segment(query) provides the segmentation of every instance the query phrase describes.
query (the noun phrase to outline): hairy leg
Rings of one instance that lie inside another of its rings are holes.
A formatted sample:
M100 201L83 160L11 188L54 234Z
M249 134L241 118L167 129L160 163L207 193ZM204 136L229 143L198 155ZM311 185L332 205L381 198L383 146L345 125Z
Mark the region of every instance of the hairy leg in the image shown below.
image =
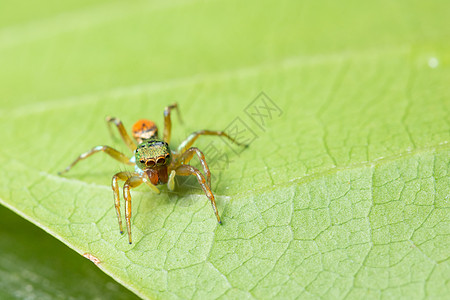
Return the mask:
M120 208L120 198L119 191L118 180L127 181L131 176L132 178L133 174L129 172L117 172L112 178L112 184L111 182L114 198L114 203L117 216L119 225L120 232L122 235L123 231L122 222Z
M181 153L185 151L192 146L199 136L203 135L218 136L222 136L228 139L232 142L238 145L246 147L247 145L242 144L238 142L223 131L202 130L191 133L181 144L180 144L177 151Z
M60 174L60 175L66 172L67 172L76 164L81 160L85 159L94 154L98 152L103 152L107 154L118 161L128 165L133 165L136 163L131 162L129 158L122 153L108 146L97 146L82 154L71 164L62 171L58 173Z
M196 176L197 179L200 185L208 198L211 202L213 210L216 216L218 222L221 224L221 220L219 215L218 212L215 200L215 198L210 188L206 183L205 177L203 176L199 170L189 165L181 165L175 169L177 175L186 176L192 175Z
M181 121L178 105L179 104L175 103L174 104L167 106L164 111L164 127L163 140L168 143L170 143L171 135L171 111L172 109L176 109L180 120Z
M132 243L131 232L131 196L130 189L137 187L144 182L144 181L143 177L139 176L131 176L131 177L127 179L123 187L123 192L125 203L125 216L126 222L129 241L129 245L130 244Z
M132 151L136 150L136 145L128 134L119 118L111 117L107 116L106 119L108 126L109 132L110 130L111 135L113 135L111 128L111 123L114 123L118 130L120 134L122 139L130 150Z
M196 154L199 159L206 177L207 183L210 188L211 186L211 174L204 155L199 149L195 147L191 147L182 153L174 159L173 167L171 168L175 169L179 166L183 164L187 164L193 157Z

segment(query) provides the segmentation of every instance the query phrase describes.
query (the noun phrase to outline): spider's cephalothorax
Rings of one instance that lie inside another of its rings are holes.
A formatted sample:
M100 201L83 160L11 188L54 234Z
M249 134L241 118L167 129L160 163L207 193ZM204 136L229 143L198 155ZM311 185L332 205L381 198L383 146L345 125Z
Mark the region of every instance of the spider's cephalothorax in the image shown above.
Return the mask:
M142 141L138 146L135 152L136 165L142 170L159 166L166 166L170 161L170 150L169 146L166 142L156 139L147 139Z
M167 183L168 179L167 168L171 161L171 152L168 144L165 142L155 138L149 139L144 139L138 146L135 152L136 170L138 172L142 171L146 173L151 183L155 185Z
M222 131L203 130L192 133L179 146L176 151L172 151L169 146L171 134L171 109L179 109L176 103L165 108L164 115L164 128L163 139L158 139L158 129L153 121L142 119L135 123L132 128L132 135L135 141L131 139L120 120L112 117L105 118L108 124L115 124L123 140L134 155L130 158L124 154L108 146L98 146L85 153L81 154L77 159L59 174L69 171L75 164L97 152L103 152L122 163L135 166L135 172L124 171L116 173L112 178L112 187L116 212L121 233L123 232L120 208L119 180L124 181L123 194L125 201L125 216L129 241L131 245L131 196L130 189L134 188L143 183L147 184L156 194L160 192L156 185L166 184L171 191L174 187L174 175L186 176L195 175L205 194L211 202L217 221L221 223L214 196L211 190L211 174L203 153L197 147L191 147L197 138L202 135L222 136L239 145L242 145ZM198 158L203 169L203 173L196 168L188 164L195 154Z

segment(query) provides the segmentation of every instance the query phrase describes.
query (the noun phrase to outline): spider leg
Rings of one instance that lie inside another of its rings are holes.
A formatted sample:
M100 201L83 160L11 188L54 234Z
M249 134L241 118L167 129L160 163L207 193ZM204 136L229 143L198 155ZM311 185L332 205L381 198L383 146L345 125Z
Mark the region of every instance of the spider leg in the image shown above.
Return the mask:
M131 151L135 151L136 149L136 145L130 137L124 127L122 123L118 118L106 116L106 120L108 127L108 128L112 136L114 136L111 129L111 123L115 124L123 140L127 146Z
M113 191L115 208L118 220L121 235L123 232L122 221L121 217L120 206L120 200L119 191L118 180L122 180L125 181L129 179L129 178L133 176L133 174L129 172L117 172L112 178L112 189Z
M131 232L131 196L130 189L137 187L141 184L146 181L145 177L144 177L140 175L133 175L127 179L123 187L123 193L125 201L125 216L126 222L129 241L129 245L130 244L132 243Z
M233 138L229 136L229 135L222 131L201 130L192 133L180 144L177 151L181 153L185 151L192 146L199 136L204 135L218 136L222 136L228 139L232 142L238 145L246 147L249 146L238 142Z
M98 152L103 152L107 154L118 161L128 165L134 165L135 163L130 161L130 160L127 156L120 152L108 146L97 146L82 154L76 159L67 167L62 171L58 173L60 175L66 172L67 172L76 164L81 160L85 159L90 156Z
M194 175L195 175L200 185L208 198L211 202L213 210L216 216L218 222L221 224L221 220L219 215L218 212L215 200L215 198L211 190L211 189L206 183L205 177L201 173L199 170L192 166L188 165L179 165L175 170L177 175L185 176Z
M197 155L199 159L206 177L207 183L210 188L211 186L211 173L207 164L206 161L204 154L199 149L195 147L191 147L183 152L179 156L175 158L173 166L174 169L179 166L183 164L187 164L193 157L195 153Z
M168 143L170 143L171 133L171 111L172 109L176 109L181 123L181 117L179 112L179 108L177 103L174 103L174 104L167 106L164 111L164 125L163 140Z

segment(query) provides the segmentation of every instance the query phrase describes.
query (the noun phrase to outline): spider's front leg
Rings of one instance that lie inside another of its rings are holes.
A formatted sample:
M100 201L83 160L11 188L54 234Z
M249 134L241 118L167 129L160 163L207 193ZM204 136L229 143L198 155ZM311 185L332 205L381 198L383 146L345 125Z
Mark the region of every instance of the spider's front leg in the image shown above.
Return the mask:
M132 173L128 172L118 172L113 176L112 181L112 186L114 197L115 206L116 212L118 219L120 231L121 235L123 232L122 221L121 217L120 208L120 200L119 191L118 180L122 180L125 181L123 188L123 192L125 203L125 216L129 241L130 245L132 243L131 232L131 196L130 189L137 187L141 184L145 182L154 192L158 194L160 193L159 189L148 181L145 174Z
M132 243L131 232L131 198L130 189L133 188L137 187L144 182L145 179L141 176L131 176L131 177L127 179L123 187L123 192L125 203L125 216L126 222L129 241L129 245L130 244Z
M211 173L207 164L206 161L205 157L202 151L195 147L191 147L182 153L177 157L174 160L172 168L175 169L180 165L189 163L195 154L196 154L199 159L206 177L207 183L210 188L211 186Z
M127 146L131 151L135 151L137 146L136 145L128 134L122 123L120 119L113 117L108 117L110 116L106 117L106 121L108 125L108 128L112 136L114 136L111 129L111 123L114 123L118 130L120 134L122 139Z
M67 172L76 164L81 160L85 159L94 154L98 152L103 152L107 154L118 161L128 165L135 165L135 163L130 161L130 160L127 156L111 147L107 146L97 146L82 154L74 161L67 167L62 171L58 172L59 176L60 175Z
M112 178L112 184L111 182L114 198L114 203L117 216L121 235L123 232L122 221L120 209L120 200L119 189L118 180L126 181L131 177L134 175L129 172L117 172Z
M215 198L211 190L210 186L207 185L205 178L201 172L199 170L192 166L188 165L180 165L175 169L176 175L187 176L191 175L195 175L200 185L208 198L211 202L213 210L216 216L218 223L221 224L221 220L218 211L215 200Z

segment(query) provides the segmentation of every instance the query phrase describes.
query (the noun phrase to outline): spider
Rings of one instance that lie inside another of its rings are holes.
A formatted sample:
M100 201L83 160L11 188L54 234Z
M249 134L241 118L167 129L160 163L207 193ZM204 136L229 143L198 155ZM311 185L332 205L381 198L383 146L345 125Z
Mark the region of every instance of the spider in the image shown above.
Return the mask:
M125 216L129 242L132 243L131 230L131 197L130 190L146 182L152 191L159 194L160 190L155 186L167 183L168 190L174 190L174 179L175 175L187 176L194 175L210 202L219 224L222 223L216 205L215 198L211 190L211 174L203 153L197 147L191 147L200 135L221 136L240 146L248 146L238 142L223 131L202 130L193 132L179 145L176 151L172 150L169 146L171 135L171 110L176 109L179 116L179 106L175 103L166 107L164 111L164 126L163 139L158 139L158 128L153 121L145 119L138 120L132 127L132 135L135 141L131 139L120 120L113 117L105 117L110 131L112 123L116 126L123 141L134 154L131 158L109 146L97 146L77 157L69 166L59 173L60 175L68 171L80 161L98 152L103 152L120 162L129 165L135 166L134 172L122 171L112 176L112 186L115 208L119 225L120 233L123 234L122 220L120 209L119 180L124 181L123 190L123 195L125 202ZM195 154L200 161L205 176L196 168L188 164Z

